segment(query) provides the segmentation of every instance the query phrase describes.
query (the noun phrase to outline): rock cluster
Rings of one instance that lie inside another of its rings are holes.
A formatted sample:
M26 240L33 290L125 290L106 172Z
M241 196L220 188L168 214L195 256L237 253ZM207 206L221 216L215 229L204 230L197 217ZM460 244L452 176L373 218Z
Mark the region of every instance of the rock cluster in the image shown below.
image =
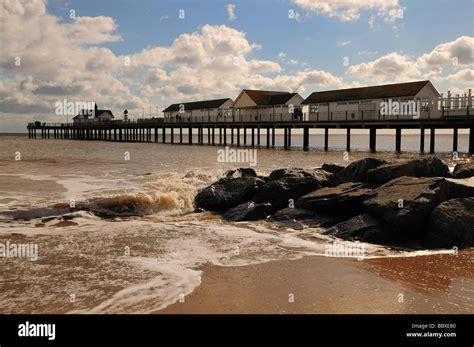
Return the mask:
M451 175L447 165L434 156L390 163L376 158L367 158L355 161L344 167L334 164L324 164L322 168L308 169L295 168L274 170L266 177L258 176L253 169L243 168L229 171L223 178L200 191L195 198L195 209L213 211L230 221L244 221L269 220L278 222L302 220L309 225L326 228L324 233L343 239L409 247L416 245L431 248L474 247L474 168L472 164L458 164Z

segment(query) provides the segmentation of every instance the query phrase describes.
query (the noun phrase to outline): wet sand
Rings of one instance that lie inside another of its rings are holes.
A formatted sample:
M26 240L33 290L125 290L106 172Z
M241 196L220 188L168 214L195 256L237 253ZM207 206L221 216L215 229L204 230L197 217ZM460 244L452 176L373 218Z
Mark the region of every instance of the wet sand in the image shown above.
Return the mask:
M371 259L359 261L350 259L321 257L306 257L300 260L278 261L263 264L239 267L203 267L202 284L182 302L178 302L156 313L232 314L245 313L255 314L266 313L342 313L474 313L473 251L469 250L456 255L436 255L419 257Z

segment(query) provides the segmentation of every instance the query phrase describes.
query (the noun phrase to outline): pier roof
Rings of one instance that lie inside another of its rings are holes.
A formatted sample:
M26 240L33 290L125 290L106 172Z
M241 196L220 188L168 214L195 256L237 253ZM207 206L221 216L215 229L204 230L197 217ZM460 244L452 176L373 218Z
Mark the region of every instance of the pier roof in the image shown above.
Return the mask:
M170 112L179 111L180 107L180 105L184 105L185 110L206 109L211 109L218 108L228 101L233 99L227 98L223 98L225 99L218 99L201 101L181 103L176 103L171 105L166 108L163 112Z
M431 84L430 80L425 80L421 81L403 83L391 84L376 86L354 88L326 91L314 92L303 101L303 104L307 104L342 101L356 100L389 98L398 97L409 97L416 96L426 84Z
M280 105L284 104L289 101L292 97L296 95L297 93L284 92L280 91L274 91L254 90L244 89L243 92L247 94L257 105L269 105L267 106L276 105Z

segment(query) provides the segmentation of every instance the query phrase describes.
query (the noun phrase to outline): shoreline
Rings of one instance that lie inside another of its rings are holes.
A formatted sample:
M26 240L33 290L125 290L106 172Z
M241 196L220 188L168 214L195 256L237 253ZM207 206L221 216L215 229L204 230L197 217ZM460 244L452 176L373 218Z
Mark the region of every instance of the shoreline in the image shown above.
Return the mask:
M474 248L459 252L458 259L451 255L435 255L412 257L389 257L359 261L351 259L309 256L296 260L285 260L238 267L204 266L200 285L181 302L176 302L163 309L153 312L153 314L282 314L400 314L407 313L468 314L474 312L474 303L471 296L474 291L473 270L469 268ZM467 266L459 266L459 261L466 262Z

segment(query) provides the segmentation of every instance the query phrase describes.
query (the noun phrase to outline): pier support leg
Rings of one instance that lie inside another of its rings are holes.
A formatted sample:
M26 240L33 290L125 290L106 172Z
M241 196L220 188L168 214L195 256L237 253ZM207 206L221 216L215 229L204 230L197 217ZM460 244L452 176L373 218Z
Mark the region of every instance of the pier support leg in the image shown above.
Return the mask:
M400 153L401 151L401 128L396 128L396 143L395 145L396 153Z
M328 141L329 133L328 128L325 128L324 139L324 150L327 151L328 151Z
M234 129L232 126L231 131L231 145L234 145Z
M162 129L162 143L165 143L166 141L166 129L164 126Z
M425 141L425 129L423 128L421 129L420 130L420 152L423 153L424 153Z
M430 154L434 154L435 152L435 128L431 128L430 131Z
M191 146L192 144L192 135L193 137L192 130L193 130L190 126L188 129L188 142Z
M247 131L246 127L244 127L243 136L243 144L246 145L247 143Z
M307 127L303 128L303 150L306 151L308 150L309 146L309 129L310 128Z
M224 146L227 146L227 128L223 128L223 136Z
M260 146L261 142L260 129L260 127L258 127L257 130L257 146Z
M215 129L213 126L212 131L212 137L211 135L212 145L216 144L215 143Z
M174 129L175 128L171 127L171 135L170 133L171 139L171 144L174 144Z
M209 128L211 127L207 128L207 143L208 145L211 144L211 128Z
M370 152L374 153L375 151L376 153L376 128L370 128L369 138L369 142Z
M154 129L154 141L155 143L158 142L158 129L156 126Z
M457 152L458 148L458 128L454 128L453 131L453 152Z
M270 129L271 128L267 127L266 140L266 147L269 148L270 146Z
M252 127L251 132L251 146L254 147L255 145L255 128Z
M274 149L275 145L275 127L273 127L272 130L272 146Z
M222 128L219 128L219 145L222 145Z
M285 126L284 131L284 149L287 149L288 147L288 130Z
M181 145L183 142L183 129L181 126L179 129L179 141Z
M237 128L236 130L237 142L237 146L240 146L240 128Z
M287 142L288 148L291 148L291 128L288 128L288 138Z
M349 152L350 152L351 148L351 130L352 129L348 128L346 130L346 151Z

